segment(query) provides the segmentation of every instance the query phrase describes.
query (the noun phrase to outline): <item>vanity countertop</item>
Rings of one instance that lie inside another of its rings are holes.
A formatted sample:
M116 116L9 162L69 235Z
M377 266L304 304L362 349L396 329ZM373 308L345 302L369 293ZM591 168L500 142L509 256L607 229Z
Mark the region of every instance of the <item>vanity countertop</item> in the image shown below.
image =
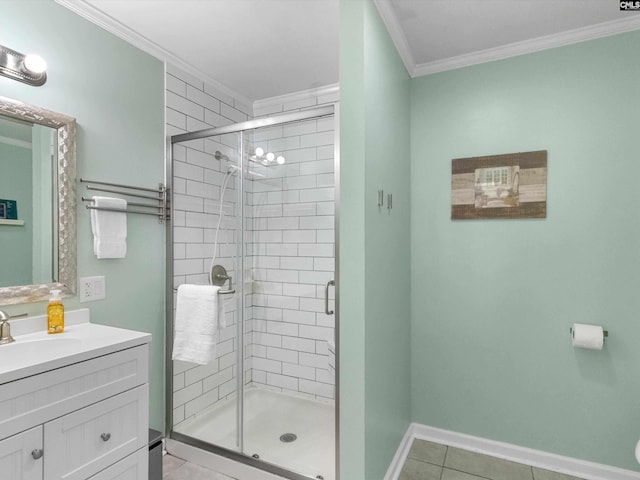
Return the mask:
M5 383L65 366L147 343L151 342L151 334L113 327L90 323L88 309L81 309L65 313L65 329L63 333L50 335L46 331L46 316L33 317L10 322L15 343L0 345L0 385Z

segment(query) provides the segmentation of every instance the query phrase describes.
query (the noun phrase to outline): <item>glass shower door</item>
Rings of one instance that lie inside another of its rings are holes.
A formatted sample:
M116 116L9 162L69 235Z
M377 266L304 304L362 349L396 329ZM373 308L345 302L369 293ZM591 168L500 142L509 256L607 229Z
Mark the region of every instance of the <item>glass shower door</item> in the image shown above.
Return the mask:
M335 479L335 347L334 287L335 249L335 131L331 106L218 128L179 136L173 141L173 211L172 224L174 289L183 284L207 284L221 278L221 290L230 292L217 296L226 308L215 331L215 359L204 365L178 360L172 361L172 438L292 479L320 478Z
M334 479L335 466L335 382L331 367L330 349L334 338L335 317L324 310L334 311L334 288L328 288L329 300L325 306L326 287L334 277L335 227L334 125L332 116L255 129L245 134L243 160L246 174L243 185L245 192L243 204L245 258L244 360L245 376L242 403L243 429L243 450L245 454L312 478Z
M173 244L174 318L175 322L176 288L183 284L209 284L212 268L223 268L229 278L221 286L221 292L236 289L236 293L218 295L218 300L224 304L224 312L218 320L218 327L215 331L215 360L205 365L177 360L173 360L173 432L234 451L241 451L241 431L238 427L239 410L237 393L242 386L242 381L238 376L238 357L242 354L239 330L242 326L240 302L242 259L238 242L242 235L240 215L239 163L243 133L234 133L179 143L173 146Z

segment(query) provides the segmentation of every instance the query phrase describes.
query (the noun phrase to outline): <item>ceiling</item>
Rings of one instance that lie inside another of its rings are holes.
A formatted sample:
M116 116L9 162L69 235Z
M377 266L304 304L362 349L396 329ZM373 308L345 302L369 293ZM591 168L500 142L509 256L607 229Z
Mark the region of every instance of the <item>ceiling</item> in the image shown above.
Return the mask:
M422 75L577 42L630 30L640 29L640 16L639 12L619 11L620 0L374 0L409 73L413 76Z
M155 56L215 84L248 103L259 100L334 84L339 80L339 0L55 0ZM373 0L410 74L416 76L539 50L629 30L640 29L640 13L619 11L619 0Z

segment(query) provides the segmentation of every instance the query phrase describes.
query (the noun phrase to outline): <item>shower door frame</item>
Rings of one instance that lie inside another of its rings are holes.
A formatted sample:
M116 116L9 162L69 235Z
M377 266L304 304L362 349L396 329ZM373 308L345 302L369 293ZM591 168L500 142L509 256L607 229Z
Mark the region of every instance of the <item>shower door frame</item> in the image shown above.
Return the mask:
M226 126L210 128L171 136L167 138L167 155L165 163L165 183L170 204L171 215L170 219L174 219L173 182L173 145L187 141L234 133L240 133L240 156L239 197L243 197L243 134L247 131L299 121L316 119L330 116L334 116L334 256L335 262L334 273L335 289L334 338L336 350L334 409L335 421L335 480L339 480L339 362L340 355L339 326L339 230L340 168L340 129L339 106L336 102L295 112L286 113L237 123ZM256 468L274 474L293 480L309 480L313 478L290 471L283 467L257 459L243 453L242 442L244 382L244 344L243 335L238 336L238 360L237 373L240 387L236 402L240 451L231 450L178 432L173 431L173 361L170 354L173 348L173 312L174 308L173 281L173 223L169 219L166 223L166 282L165 305L166 316L165 333L165 437ZM238 285L240 296L240 324L244 323L244 285ZM240 256L244 259L244 246L241 232L241 241ZM244 221L241 221L241 231L244 232ZM240 203L241 215L244 208ZM242 261L239 269L243 271Z

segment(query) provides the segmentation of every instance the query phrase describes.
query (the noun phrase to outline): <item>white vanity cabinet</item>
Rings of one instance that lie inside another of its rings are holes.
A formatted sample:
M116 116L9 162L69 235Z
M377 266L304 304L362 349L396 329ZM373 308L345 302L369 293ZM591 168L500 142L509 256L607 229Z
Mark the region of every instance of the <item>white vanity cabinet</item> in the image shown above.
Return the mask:
M71 356L70 364L0 384L0 479L5 480L148 480L148 343L149 335L110 348L84 352L81 356ZM105 353L124 346L128 348Z
M42 427L40 426L12 436L0 441L0 472L2 472L3 478L13 479L34 480L42 480L42 445L43 441L42 434Z

